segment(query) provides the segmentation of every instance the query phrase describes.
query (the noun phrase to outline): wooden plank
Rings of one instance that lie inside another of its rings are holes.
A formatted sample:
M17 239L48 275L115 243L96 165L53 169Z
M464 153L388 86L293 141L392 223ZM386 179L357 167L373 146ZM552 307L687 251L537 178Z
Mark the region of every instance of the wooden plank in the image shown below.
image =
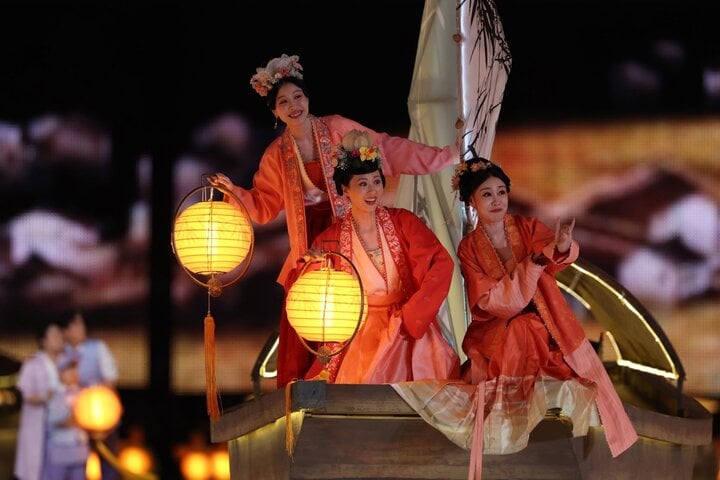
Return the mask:
M292 384L292 411L305 411L330 414L356 415L407 415L416 416L416 412L396 393L390 385L329 385L320 381L300 381ZM211 424L211 441L215 443L224 442L248 433L272 422L285 415L285 389L272 392L224 411L219 419Z
M438 430L428 431L424 421L411 418L349 418L318 416L306 416L291 467L291 479L407 478L467 478L467 452L453 445Z
M626 371L622 375L627 383L615 385L639 434L653 438L680 444L705 445L712 441L712 415L691 397L683 395L684 417L671 414L677 406L676 390L663 379L640 372ZM398 416L403 415L416 416L416 414L389 385L328 385L323 382L302 381L292 384L292 410L341 415L385 415ZM285 390L278 390L223 413L222 417L211 425L211 441L218 442L230 440L276 420L285 414Z
M469 452L452 443L443 435L420 419L408 417L352 418L306 415L291 467L290 479L338 480L343 479L467 479L469 465ZM483 479L502 478L520 478L530 480L553 478L581 478L571 443L571 428L559 421L543 421L531 436L531 442L521 455L485 455L484 462L490 474L483 474Z
M230 461L230 471L232 479L289 479L290 459L285 448L285 433L284 422L277 421L264 427L252 431L228 442L228 449Z
M211 439L213 443L225 442L249 433L273 422L285 414L285 390L277 390L253 400L245 402L237 406L222 412L221 417L215 421L211 421L210 427Z
M697 447L660 441L645 437L640 437L632 447L616 458L612 457L604 437L603 428L591 428L587 436L573 439L573 445L582 475L582 480L634 480L657 479L692 480L694 467L698 451Z

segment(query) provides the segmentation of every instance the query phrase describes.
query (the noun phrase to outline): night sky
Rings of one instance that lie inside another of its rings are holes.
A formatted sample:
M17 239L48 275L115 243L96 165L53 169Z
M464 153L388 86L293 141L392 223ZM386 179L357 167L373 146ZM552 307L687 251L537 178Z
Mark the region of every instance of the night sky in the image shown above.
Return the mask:
M298 54L304 66L316 113L343 113L388 129L408 124L405 102L410 82L423 3L419 1L389 2L390 9L382 15L367 2L272 2L273 8L209 2L127 2L113 6L91 2L15 3L3 17L8 28L0 32L5 68L0 83L4 103L0 115L8 120L22 120L48 110L86 110L106 120L116 132L141 149L162 137L182 133L218 113L234 109L260 121L271 122L272 116L248 84L255 69L281 53ZM339 58L331 49L343 52Z
M255 68L280 53L299 54L311 95L311 109L317 114L340 113L378 129L405 135L409 127L406 102L410 85L423 6L422 0L358 1L299 0L286 2L177 2L3 1L0 46L3 70L0 80L0 119L20 121L50 110L87 110L105 120L130 148L142 150L158 140L168 141L218 113L235 109L260 122L272 122L270 113L248 84ZM678 111L699 106L701 65L718 64L719 45L712 22L720 11L717 2L678 1L573 1L501 0L497 3L514 60L501 117L502 123L602 114L614 109L608 86L608 70L619 61L631 59L650 62L652 43L662 38L681 41L690 51L684 69L687 79L663 100L662 107Z

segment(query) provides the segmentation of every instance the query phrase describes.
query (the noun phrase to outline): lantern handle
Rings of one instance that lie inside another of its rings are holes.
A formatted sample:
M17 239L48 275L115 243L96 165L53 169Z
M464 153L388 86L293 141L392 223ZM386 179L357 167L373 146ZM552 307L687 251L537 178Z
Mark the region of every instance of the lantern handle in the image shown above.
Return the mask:
M298 337L302 345L311 353L318 357L321 364L326 364L330 357L336 356L348 347L356 335L360 327L364 312L364 289L359 272L350 258L339 252L328 250L322 250L319 255L311 258L304 264L297 277L300 278L310 264L321 262L329 262L329 256L334 255L339 257L344 260L349 264L353 271L357 280L360 292L361 299L359 313L355 328L351 336L343 342L339 342L342 346L337 350L330 352L323 352L317 351L310 346L303 337L298 334Z

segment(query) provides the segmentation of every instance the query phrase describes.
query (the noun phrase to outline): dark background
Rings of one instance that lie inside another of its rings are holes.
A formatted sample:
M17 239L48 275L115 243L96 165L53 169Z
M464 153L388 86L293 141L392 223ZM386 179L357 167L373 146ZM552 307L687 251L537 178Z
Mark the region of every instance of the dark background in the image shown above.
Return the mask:
M167 2L11 1L2 2L3 26L0 32L2 66L3 118L20 119L48 110L87 109L106 119L119 134L126 134L128 148L140 150L174 134L186 134L197 122L227 109L238 108L255 120L271 118L248 84L254 69L280 53L298 54L303 63L317 113L337 112L373 122L380 129L401 129L407 125L406 103L423 6L421 0L398 0L390 2L333 1L253 2ZM678 40L689 48L683 76L667 86L667 96L655 105L657 111L695 111L702 107L700 72L701 65L720 66L720 51L712 30L720 8L715 2L654 0L556 1L505 0L497 2L513 57L513 67L503 107L502 122L528 121L629 110L611 99L608 77L611 66L629 58L651 63L653 43L660 39Z
M119 187L116 199L122 205L135 195L135 161L146 153L153 158L151 284L146 310L147 320L150 342L150 384L147 389L122 391L127 415L146 420L149 439L166 468L164 478L172 478L171 445L183 439L189 429L206 424L204 397L175 396L170 388L170 341L177 313L170 299L170 281L174 260L167 243L173 210L172 171L174 160L186 149L194 128L224 112L239 111L257 125L256 147L259 152L272 136L272 116L248 83L256 68L282 53L299 55L311 93L311 109L316 115L339 113L381 131L405 136L410 128L406 102L409 91L423 7L421 0L367 1L300 1L284 2L180 2L4 1L0 8L0 120L21 124L47 112L89 113L111 129L114 145L113 159ZM718 114L718 105L708 100L702 89L703 69L720 67L720 39L717 34L718 2L637 0L611 1L582 1L498 0L498 7L514 60L498 127L573 119ZM612 70L623 61L636 61L659 73L666 81L651 95L634 95L613 83ZM667 38L686 47L687 56L680 66L664 63L654 54L657 42ZM243 397L224 399L229 405ZM149 405L168 406L149 411Z

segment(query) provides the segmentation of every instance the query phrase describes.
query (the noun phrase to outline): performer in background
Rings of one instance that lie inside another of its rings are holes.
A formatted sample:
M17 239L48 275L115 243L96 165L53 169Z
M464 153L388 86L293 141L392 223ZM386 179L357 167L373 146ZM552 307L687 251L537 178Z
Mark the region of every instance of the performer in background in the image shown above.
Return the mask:
M61 322L66 343L65 352L68 356L74 356L78 358L78 366L79 382L81 387L88 387L96 385L102 385L115 389L119 373L115 358L103 339L88 337L87 327L83 313L75 310L68 310L65 314ZM120 478L120 474L112 463L101 457L102 480L114 480ZM113 453L117 454L119 439L118 427L108 432L103 442Z
M64 343L61 327L55 320L43 325L37 336L39 349L23 362L16 385L22 396L22 402L17 439L14 472L15 477L20 480L38 480L42 478L46 449L46 427L47 405L54 393L59 387L60 381L56 364L62 355Z
M209 180L212 184L223 187L233 192L245 206L254 222L264 224L273 220L284 210L291 249L276 280L287 289L289 272L296 266L296 261L306 252L316 236L336 220L345 216L348 207L347 200L332 189L334 169L331 160L333 146L341 143L344 134L353 129L368 131L384 162L383 167L386 175L395 176L402 174L416 175L437 172L457 162L458 152L456 146L433 147L369 129L350 119L337 115L318 117L311 114L308 92L303 77L303 70L297 55L289 56L284 54L269 61L266 67L258 68L250 83L257 93L265 99L275 118L285 124L285 129L265 150L253 179L253 187L249 190L236 186L224 173L218 173ZM278 369L277 386L281 387L294 379L301 378L314 358L302 346L286 319L283 307L279 330Z
M57 365L59 376L61 381L58 389L48 404L47 424L48 428L47 454L46 459L44 480L86 480L86 466L90 450L89 434L77 425L74 417L73 410L77 396L81 390L79 381L78 358L74 356L65 356Z
M430 379L459 378L459 359L456 352L443 336L437 318L439 309L448 292L454 265L451 257L433 233L415 214L404 209L389 208L380 205L386 180L381 167L380 150L373 144L370 132L352 130L344 136L342 145L337 149L333 179L336 192L349 200L351 209L347 215L320 234L314 242L310 256L331 246L352 261L358 271L368 298L369 309L366 321L343 352L330 358L327 382L373 384ZM317 360L305 377L312 378L323 370ZM349 265L343 265L349 271Z

